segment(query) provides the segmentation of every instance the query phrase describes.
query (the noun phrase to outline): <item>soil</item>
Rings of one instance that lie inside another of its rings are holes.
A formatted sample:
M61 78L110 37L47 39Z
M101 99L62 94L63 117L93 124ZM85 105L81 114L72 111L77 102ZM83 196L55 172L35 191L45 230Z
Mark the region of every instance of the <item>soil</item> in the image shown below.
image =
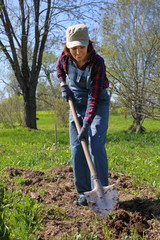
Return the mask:
M99 240L110 239L114 240L135 239L160 240L160 199L156 198L160 195L160 189L153 189L146 186L136 186L131 180L129 176L125 176L116 172L111 172L109 178L110 184L115 184L119 195L119 205L115 211L104 218L99 217L88 207L77 206L73 204L73 201L77 199L78 197L74 184L74 180L72 167L67 167L64 166L60 167L56 167L47 172L34 171L11 168L6 169L6 172L9 178L10 184L10 188L14 191L16 184L14 180L14 176L24 176L23 192L30 195L30 197L35 199L44 206L46 213L43 217L43 226L39 232L40 240L61 239L75 239L73 237L77 233L81 236L85 236L84 238L77 237L76 239L101 239ZM91 236L94 231L94 238L86 238L86 236ZM138 237L139 238L134 238L135 231ZM126 235L134 237L132 238L126 237L128 236Z

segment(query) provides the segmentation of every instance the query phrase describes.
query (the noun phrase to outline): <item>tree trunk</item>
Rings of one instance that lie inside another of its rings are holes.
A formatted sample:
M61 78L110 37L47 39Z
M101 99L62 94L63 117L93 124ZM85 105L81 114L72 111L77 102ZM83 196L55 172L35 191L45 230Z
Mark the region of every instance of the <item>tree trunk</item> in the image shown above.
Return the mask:
M146 130L144 129L146 128L142 127L142 125L145 119L145 116L144 116L140 123L137 127L136 129L136 133L143 132Z
M33 129L37 129L36 116L36 86L31 85L33 86L29 87L28 87L23 91L24 105L24 127L27 127Z
M145 129L142 125L144 121L144 119L143 119L140 121L134 120L132 124L131 124L127 130L128 132L133 133L131 132L141 133L145 131Z

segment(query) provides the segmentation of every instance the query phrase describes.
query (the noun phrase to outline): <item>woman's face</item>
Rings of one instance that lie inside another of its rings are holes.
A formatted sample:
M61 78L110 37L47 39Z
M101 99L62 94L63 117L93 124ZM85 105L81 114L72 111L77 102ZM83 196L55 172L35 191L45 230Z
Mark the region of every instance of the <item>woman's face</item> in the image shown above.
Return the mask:
M87 52L88 46L75 46L77 47L70 48L70 52L72 56L77 62L78 63L82 63L86 61L87 59Z

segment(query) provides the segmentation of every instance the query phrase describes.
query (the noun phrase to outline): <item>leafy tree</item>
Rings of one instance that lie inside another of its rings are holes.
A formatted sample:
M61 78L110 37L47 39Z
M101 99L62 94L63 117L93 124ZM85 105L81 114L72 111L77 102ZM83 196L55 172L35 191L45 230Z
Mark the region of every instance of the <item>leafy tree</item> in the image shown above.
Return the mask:
M1 53L5 56L14 72L15 76L23 95L24 101L24 126L37 129L36 120L36 90L39 76L42 64L42 60L45 47L47 43L47 39L49 39L52 47L58 42L57 40L63 35L68 22L70 24L74 22L74 24L78 23L83 20L84 23L87 19L98 20L97 16L98 9L103 5L105 1L95 0L90 0L86 1L78 0L73 1L69 0L64 1L42 0L21 0L17 1L5 0L0 0L0 45ZM64 40L65 36L63 36Z
M101 49L105 57L108 69L108 74L111 81L111 91L116 93L120 102L129 110L133 118L133 123L130 129L137 132L145 130L142 126L143 122L146 117L154 118L158 120L160 116L156 110L160 108L160 104L159 100L160 96L160 73L159 69L160 67L159 63L160 51L160 33L159 29L160 23L160 6L158 0L116 0L113 5L107 6L103 19L102 30L102 39L103 43Z

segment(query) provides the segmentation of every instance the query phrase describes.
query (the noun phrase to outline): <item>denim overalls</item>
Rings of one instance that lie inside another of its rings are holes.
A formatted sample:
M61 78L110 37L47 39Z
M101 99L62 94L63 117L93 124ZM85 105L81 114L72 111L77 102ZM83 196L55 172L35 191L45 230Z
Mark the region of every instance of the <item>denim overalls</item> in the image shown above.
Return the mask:
M106 151L105 146L106 138L106 134L108 126L109 108L109 96L106 89L103 89L101 95L101 99L99 104L96 108L96 113L92 123L89 129L89 146L91 157L96 169L98 177L100 181L103 186L108 186L108 163ZM73 171L74 173L75 185L80 197L84 197L84 192L89 191L94 188L93 183L91 178L89 169L84 154L81 144L78 140L77 136L77 132L71 111L70 110L69 125L70 137L70 141L72 160ZM69 85L74 95L73 99L76 110L81 124L83 124L83 120L87 106L88 94L90 86L90 81L91 69L88 65L84 71L77 68L72 65L76 64L70 60L68 62L68 79Z

